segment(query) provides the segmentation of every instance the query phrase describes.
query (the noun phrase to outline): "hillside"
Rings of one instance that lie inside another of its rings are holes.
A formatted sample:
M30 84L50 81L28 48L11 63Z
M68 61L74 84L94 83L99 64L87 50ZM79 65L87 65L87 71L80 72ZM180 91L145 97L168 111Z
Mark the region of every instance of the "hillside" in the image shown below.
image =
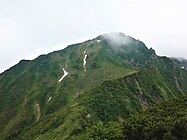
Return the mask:
M177 98L175 98L166 102L162 102L154 106L139 114L135 115L129 119L125 122L124 123L124 136L129 139L178 139L182 140L187 138L187 111L186 107L187 103L187 96L185 95L184 95Z
M174 62L181 66L182 69L187 69L187 60L183 58L173 58L175 57L171 58Z
M181 68L181 66L169 58L157 56L153 49L148 49L144 43L131 37L125 35L121 33L112 33L101 35L91 40L86 41L82 43L71 45L64 49L59 51L53 52L47 55L43 55L31 61L23 60L11 68L0 75L0 132L1 139L78 139L81 134L100 121L105 122L121 120L128 118L133 114L146 109L151 105L163 100L165 101L187 92L187 71Z
M123 122L115 121L110 121L105 123L101 121L100 121L88 129L77 137L74 139L99 139L120 140L124 139L137 140L137 139L142 140L146 139L163 140L185 140L187 137L187 111L186 107L187 103L187 95L183 95L176 98L166 101L158 103L153 106L149 107L147 110L143 111L140 113L133 115L129 118L122 121Z

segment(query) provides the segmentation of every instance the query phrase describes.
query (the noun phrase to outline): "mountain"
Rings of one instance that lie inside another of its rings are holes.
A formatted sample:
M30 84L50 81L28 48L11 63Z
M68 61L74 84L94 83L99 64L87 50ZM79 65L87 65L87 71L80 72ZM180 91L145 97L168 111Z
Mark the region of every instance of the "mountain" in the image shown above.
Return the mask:
M145 111L141 113L137 114L130 118L124 123L123 130L124 136L127 139L170 139L168 140L174 139L178 139L182 140L187 138L187 111L186 107L187 103L187 95L182 95L177 98L171 99L171 100L159 103L151 107Z
M172 57L171 59L176 63L181 66L182 69L187 69L187 60L183 58L176 58Z
M187 137L187 111L186 107L187 103L187 95L185 94L176 98L165 101L160 102L148 108L148 109L137 114L132 115L131 117L123 121L123 123L112 121L105 123L101 121L95 124L90 128L89 128L87 132L83 134L82 138L85 139L89 139L89 137L93 138L94 139L112 139L119 140L123 139L138 140L136 139L142 140L146 139L167 140L185 140Z
M73 44L62 50L53 52L46 55L42 55L31 61L23 60L8 70L0 74L0 138L3 139L64 139L81 139L89 137L87 131L99 122L107 123L111 121L118 121L122 122L136 113L145 110L150 106L160 101L166 101L169 99L174 98L187 92L187 70L181 69L180 65L169 58L158 56L152 48L148 49L144 43L122 33L108 33L78 44Z

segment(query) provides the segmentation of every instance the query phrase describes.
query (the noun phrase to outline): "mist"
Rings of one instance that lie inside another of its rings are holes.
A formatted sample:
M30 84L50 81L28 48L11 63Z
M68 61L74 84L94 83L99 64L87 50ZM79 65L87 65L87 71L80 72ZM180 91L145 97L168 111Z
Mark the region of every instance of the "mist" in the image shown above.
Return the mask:
M128 37L124 34L123 33L111 32L112 33L105 34L104 33L103 38L107 40L109 43L113 44L113 46L119 46L123 45L128 44L129 40L130 42L129 38L126 38Z

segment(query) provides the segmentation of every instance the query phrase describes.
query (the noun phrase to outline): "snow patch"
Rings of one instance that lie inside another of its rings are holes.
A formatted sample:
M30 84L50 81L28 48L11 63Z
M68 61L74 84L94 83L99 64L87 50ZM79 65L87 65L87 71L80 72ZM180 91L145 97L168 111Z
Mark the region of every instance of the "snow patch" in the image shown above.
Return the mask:
M180 68L184 70L186 68L183 66Z
M101 42L101 40L97 40L97 43Z
M68 73L63 67L63 72L64 72L63 76L59 79L59 84L68 74Z
M86 66L86 59L88 55L87 56L86 51L84 51L84 57L83 62L83 66Z
M48 103L52 98L52 96L50 96L48 100Z

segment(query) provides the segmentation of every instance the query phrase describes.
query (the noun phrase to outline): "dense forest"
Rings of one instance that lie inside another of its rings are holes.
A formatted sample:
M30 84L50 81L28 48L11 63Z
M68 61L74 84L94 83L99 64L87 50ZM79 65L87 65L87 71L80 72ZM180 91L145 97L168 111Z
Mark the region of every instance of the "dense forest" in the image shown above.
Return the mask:
M187 137L187 107L186 109L187 103L187 95L182 95L182 96L172 99L168 101L158 103L141 112L142 113L135 114L130 117L127 119L115 121L106 122L100 121L96 124L91 127L92 128L87 128L87 130L85 133L89 132L89 135L86 136L94 140L96 139L109 140L120 140L124 139L131 140L135 140L139 139L142 140L147 139L162 140L160 139L167 140L185 140Z

